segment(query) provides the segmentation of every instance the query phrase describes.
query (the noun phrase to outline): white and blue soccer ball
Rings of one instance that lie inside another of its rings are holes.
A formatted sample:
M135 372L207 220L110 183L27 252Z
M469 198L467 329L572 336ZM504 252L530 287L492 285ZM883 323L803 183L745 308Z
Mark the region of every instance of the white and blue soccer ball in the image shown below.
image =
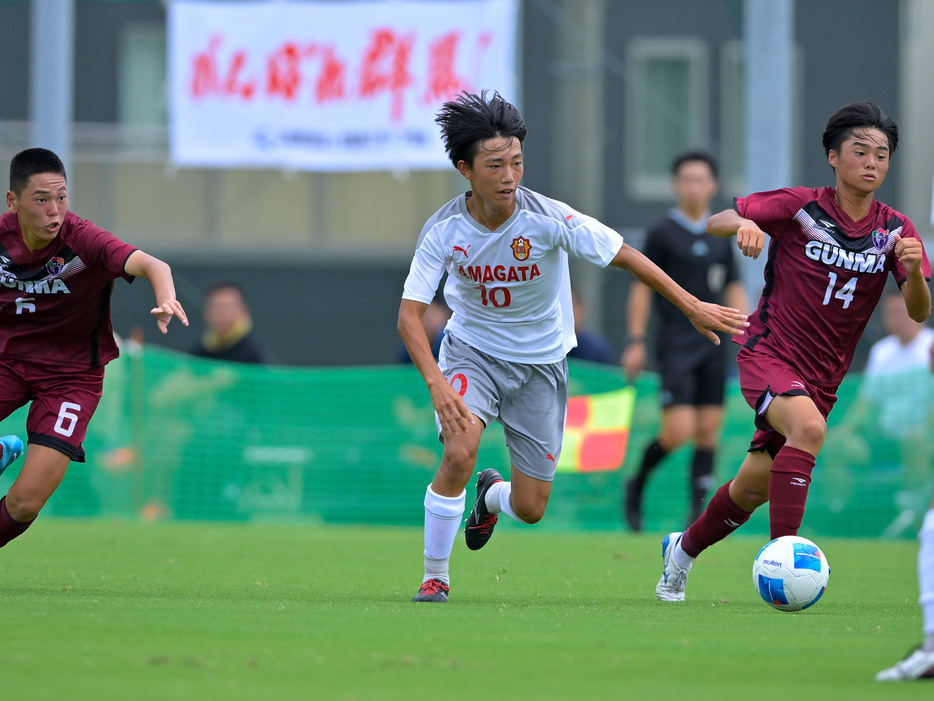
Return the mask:
M828 584L830 567L824 554L814 542L799 536L783 536L773 540L761 548L754 561L752 570L753 584L763 600L774 608L785 611L799 611L814 605L822 596Z

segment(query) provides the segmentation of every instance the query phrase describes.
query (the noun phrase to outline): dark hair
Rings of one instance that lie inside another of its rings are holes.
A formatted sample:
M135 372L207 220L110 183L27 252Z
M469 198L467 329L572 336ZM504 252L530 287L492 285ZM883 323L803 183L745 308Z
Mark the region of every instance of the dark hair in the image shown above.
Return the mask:
M675 157L671 166L671 172L672 176L677 176L680 169L683 164L691 162L702 162L708 165L714 178L718 178L718 165L713 156L706 152L701 150L695 150L682 153Z
M32 176L39 174L51 173L58 174L67 179L64 166L60 158L52 151L42 148L31 148L22 151L13 157L10 164L10 189L15 195L19 196Z
M499 137L516 137L521 147L527 133L527 127L516 107L502 98L498 92L494 92L491 98L487 99L487 91L483 90L479 95L464 91L455 100L444 103L435 120L441 128L445 149L455 168L461 160L471 165L483 141L489 139Z
M831 150L839 153L840 146L857 130L863 128L874 128L880 130L887 138L890 155L895 153L898 143L898 128L894 120L885 114L877 104L870 102L856 102L843 107L830 117L822 137L822 144L828 157Z
M217 292L224 290L235 290L245 302L245 295L243 289L240 284L232 280L219 280L209 285L204 293L204 297L206 298Z

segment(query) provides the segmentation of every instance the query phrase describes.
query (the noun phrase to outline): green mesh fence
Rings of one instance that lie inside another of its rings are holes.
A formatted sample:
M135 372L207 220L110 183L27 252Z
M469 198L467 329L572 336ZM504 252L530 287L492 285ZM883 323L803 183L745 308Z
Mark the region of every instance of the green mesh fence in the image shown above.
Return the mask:
M109 364L103 399L86 440L87 464L73 464L44 514L159 519L261 520L421 525L423 518L422 499L441 457L428 394L412 366L327 369L243 366L206 361L149 346ZM878 429L879 406L858 401L859 377L851 376L841 388L827 442L816 467L803 533L861 536L913 536L930 496L931 376L921 371L907 380L925 405L912 407L921 425L900 440ZM657 381L651 374L640 381L627 456L622 470L585 474L558 474L542 528L620 529L623 478L636 468L643 446L656 434L658 418ZM658 531L681 528L686 510L690 449L681 449L665 460L646 487L645 528ZM751 437L752 414L733 383L730 388L721 450L717 458L717 484L734 475ZM608 391L623 386L616 368L571 362L571 394ZM496 424L484 433L477 468L509 469L502 431ZM1 432L25 435L25 408L0 423ZM768 533L766 507L758 511L744 532ZM0 478L3 493L15 477L21 461Z

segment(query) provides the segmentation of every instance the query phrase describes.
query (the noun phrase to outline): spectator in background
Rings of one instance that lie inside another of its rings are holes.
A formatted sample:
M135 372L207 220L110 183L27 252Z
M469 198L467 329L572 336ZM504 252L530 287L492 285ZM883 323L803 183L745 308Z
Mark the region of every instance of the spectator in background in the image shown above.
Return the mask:
M624 519L633 531L642 531L642 496L647 479L664 458L688 440L695 444L691 466L689 524L702 512L708 491L712 483L716 448L722 421L725 379L728 356L727 345L699 344L690 332L690 322L669 302L635 279L630 288L627 325L628 335L621 359L628 380L633 381L645 367L647 335L651 305L656 309L655 347L661 381L662 418L659 433L645 449L637 473L625 483ZM708 153L693 151L679 155L672 164L672 186L678 204L648 230L644 253L679 284L699 299L736 308L745 313L748 308L746 294L737 272L731 242L705 233L710 204L718 189L717 164Z
M586 324L588 313L587 305L576 289L572 288L572 298L575 334L577 338L577 345L568 352L567 357L601 363L610 364L614 362L613 353L609 340L601 334L587 329Z
M874 678L878 681L899 681L923 679L934 679L934 496L933 496L918 535L920 543L917 561L920 596L919 601L922 609L923 621L923 640L920 646L895 665L879 672ZM934 344L929 344L929 371L934 373Z
M886 434L901 437L921 432L926 434L932 398L928 378L929 353L934 342L934 329L913 320L909 316L900 291L892 289L885 294L882 305L882 324L888 335L872 345L860 390L860 399L875 405L878 409L878 425Z
M876 495L882 482L896 485L895 501L900 513L881 535L888 537L896 536L915 524L927 505L926 488L930 481L931 458L934 453L930 439L934 406L934 380L929 371L929 357L934 341L934 330L910 318L899 289L890 289L881 301L882 323L888 335L872 345L856 401L847 413L832 444L834 450L849 455L851 464L864 464L874 472L873 484L864 486Z
M240 286L233 281L223 281L210 286L205 294L204 307L204 317L206 329L198 346L191 351L193 355L206 358L244 363L266 364L274 362L272 356L255 336L250 311Z
M447 322L451 315L451 311L438 295L431 303L426 310L422 320L425 331L432 344L432 351L436 360L438 359L442 340L444 335ZM406 347L403 342L397 355L397 362L403 364L411 364L412 360Z

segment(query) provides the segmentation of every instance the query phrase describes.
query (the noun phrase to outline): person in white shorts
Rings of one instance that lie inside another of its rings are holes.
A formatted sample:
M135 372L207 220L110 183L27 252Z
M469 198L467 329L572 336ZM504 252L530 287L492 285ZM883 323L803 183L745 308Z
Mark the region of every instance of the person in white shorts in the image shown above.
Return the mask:
M449 594L449 559L465 507L465 487L473 474L482 430L494 419L503 425L511 462L511 482L505 482L495 469L485 469L478 475L476 503L466 522L465 537L470 550L486 545L501 511L521 523L536 523L545 512L562 443L567 401L567 352L576 345L568 267L568 253L602 266L612 265L628 271L676 305L711 342L721 342L714 332L742 333L748 322L740 311L702 302L688 293L610 228L562 203L521 187L523 147L527 129L517 109L498 94L466 94L444 104L437 117L446 150L454 166L470 183L470 190L441 207L423 227L405 284L397 328L429 391L444 449L441 464L425 496L424 579L414 601L446 602ZM421 320L447 271L444 298L453 313L437 363Z

